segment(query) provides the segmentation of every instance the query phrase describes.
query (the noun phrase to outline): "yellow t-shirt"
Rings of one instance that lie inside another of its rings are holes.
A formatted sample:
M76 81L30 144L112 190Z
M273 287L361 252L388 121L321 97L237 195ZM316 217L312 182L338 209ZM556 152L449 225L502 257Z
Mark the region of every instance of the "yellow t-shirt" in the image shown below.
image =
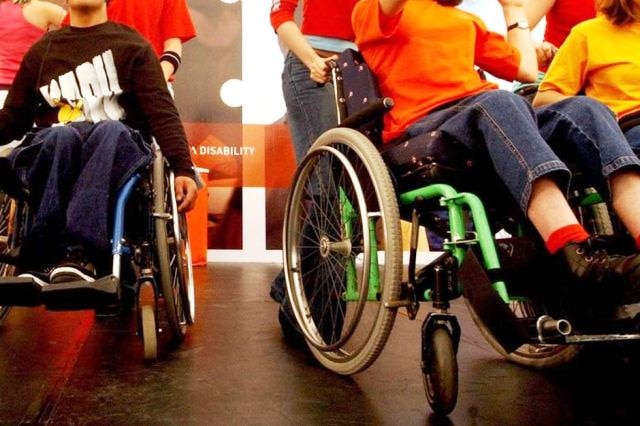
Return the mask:
M539 91L554 90L568 96L572 96L584 91L585 95L600 101L612 109L620 118L630 113L640 110L640 23L636 22L623 26L615 26L602 16L575 25L555 57L539 87Z

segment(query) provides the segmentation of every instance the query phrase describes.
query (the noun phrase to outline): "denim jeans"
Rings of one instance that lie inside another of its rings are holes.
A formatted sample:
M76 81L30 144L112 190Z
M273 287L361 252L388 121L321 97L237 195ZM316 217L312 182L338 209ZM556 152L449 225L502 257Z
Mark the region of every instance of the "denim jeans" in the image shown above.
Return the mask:
M599 177L601 182L613 172L623 167L640 165L640 163L624 140L615 120L607 108L595 101L584 98L572 98L534 111L524 99L508 91L494 90L469 97L447 108L433 112L408 128L407 136L411 137L424 132L440 130L454 141L464 145L473 153L479 155L487 154L493 169L526 215L531 194L532 181L550 174L566 192L570 176L569 169L554 151L550 145L562 152L563 145L575 147L574 153L589 173Z
M632 167L638 169L640 161L619 127L614 115L608 108L601 103L588 97L581 96L571 98L540 108L536 110L541 135L562 159L569 163L576 163L579 171L584 173L589 183L595 186L603 196L608 197L610 193L608 179L611 174L623 168Z
M337 114L335 98L332 81L320 86L310 78L310 71L298 57L290 51L286 56L282 78L282 85L284 98L287 110L288 125L294 148L297 163L300 163L315 140L325 131L337 126ZM272 298L283 305L289 320L295 324L286 293L286 284L283 270L272 282L270 293Z
M624 134L632 150L636 156L640 156L640 125L631 128L627 130Z
M81 245L90 253L107 253L109 248L109 223L116 192L132 174L151 161L152 155L139 134L118 121L103 121L96 124L82 123L52 127L38 131L27 146L18 148L12 153L9 159L14 169L25 183L30 192L30 203L33 213L32 223L23 248L23 254L27 262L40 266L46 266L59 260L64 254L66 247L72 245Z
M282 85L284 98L287 110L288 124L297 160L299 164L316 138L325 131L337 125L337 114L335 97L332 83L328 82L322 86L311 80L309 69L290 51L286 56L282 78Z

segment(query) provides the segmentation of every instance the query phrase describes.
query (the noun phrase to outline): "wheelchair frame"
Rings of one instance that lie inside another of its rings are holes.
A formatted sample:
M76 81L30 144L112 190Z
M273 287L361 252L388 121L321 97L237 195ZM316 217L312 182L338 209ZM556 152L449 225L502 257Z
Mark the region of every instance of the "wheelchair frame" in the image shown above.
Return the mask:
M396 195L392 178L377 148L371 141L371 124L393 105L392 100L365 92L361 109L344 114L346 99L358 95L358 83L345 82L341 68L357 68L367 86L376 83L359 54L351 50L349 59L340 58L332 70L340 121L339 127L327 131L316 140L297 169L287 203L283 233L283 254L288 294L296 319L312 353L322 365L339 374L355 374L369 367L382 351L392 328L398 308L406 308L409 319L415 319L421 301L432 302L434 310L427 314L422 327L421 366L427 400L436 413L449 414L457 402L458 374L456 355L460 338L460 327L448 303L463 294L473 320L492 347L510 361L531 367L548 368L570 362L586 342L640 340L638 329L623 323L622 332L575 332L570 321L564 318L554 318L558 311L526 296L511 293L501 274L501 261L484 205L476 194L457 191L449 184L434 183ZM419 283L416 277L416 257L421 215L427 204L434 202L445 208L449 216L448 237L444 244L445 252L427 266L428 283ZM606 206L597 194L590 192L576 201L580 208L594 209L597 230L611 232ZM403 280L399 205L410 212L411 229L409 263ZM475 232L467 231L465 213L470 212Z
M3 245L0 257L0 319L7 315L10 306L33 306L44 305L47 309L60 310L97 309L103 306L123 304L123 291L125 286L135 294L137 318L137 332L143 340L144 356L145 360L155 360L158 354L158 333L164 329L160 321L168 323L168 344L177 345L183 340L188 325L193 324L195 313L194 281L190 247L185 213L178 213L175 195L175 178L157 144L153 142L151 146L154 155L153 160L144 173L134 174L118 191L114 210L111 246L112 264L111 274L91 282L80 281L40 286L33 279L13 276L20 269L19 246L29 227L27 193L8 195L4 193L0 221L0 241ZM126 226L127 209L132 207L130 200L133 194L140 203L137 207L142 216L143 230L129 231ZM124 267L128 263L135 277L132 283L123 277Z

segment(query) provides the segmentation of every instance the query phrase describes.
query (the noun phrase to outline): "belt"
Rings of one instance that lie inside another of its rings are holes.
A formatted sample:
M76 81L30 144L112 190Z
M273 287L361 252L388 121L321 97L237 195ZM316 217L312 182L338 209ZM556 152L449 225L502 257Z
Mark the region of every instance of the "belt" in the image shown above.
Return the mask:
M314 50L320 57L325 58L330 57L336 55L337 55L341 52L336 52L319 49L314 48Z

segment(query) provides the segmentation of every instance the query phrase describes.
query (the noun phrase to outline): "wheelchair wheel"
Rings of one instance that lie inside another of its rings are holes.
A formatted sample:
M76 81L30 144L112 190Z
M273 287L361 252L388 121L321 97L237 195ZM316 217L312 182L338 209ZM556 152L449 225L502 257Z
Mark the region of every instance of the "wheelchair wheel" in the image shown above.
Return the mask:
M157 329L154 308L150 305L145 305L141 307L140 317L142 334L144 353L144 360L155 360L157 357Z
M0 192L0 253L4 254L8 254L20 244L20 222L22 215L27 213L26 208L22 203L13 199L6 194ZM0 275L2 277L15 275L15 265L7 263L0 262ZM0 305L0 322L8 315L10 310L9 306Z
M508 360L524 366L542 369L549 368L553 368L567 363L574 359L582 350L583 346L574 344L569 345L565 344L525 344L520 347L511 353L507 353L476 313L472 305L465 298L465 302L472 318L491 347ZM542 315L543 311L535 306L533 302L529 300L519 300L509 302L510 307L517 317L522 318L536 318Z
M430 337L430 341L425 343L430 345L430 356L428 361L429 365L423 366L423 382L427 399L431 407L436 414L445 415L450 413L455 407L457 401L458 389L458 369L456 353L451 335L445 326L436 326L433 331Z
M400 223L396 195L387 168L375 147L364 135L352 129L336 128L326 132L318 138L297 170L287 203L284 226L284 260L288 294L298 323L314 356L326 367L339 374L353 374L363 370L373 363L384 347L395 319L397 309L387 304L399 300L402 269L402 253Z
M173 173L167 169L160 153L156 151L153 174L156 253L158 261L160 287L170 329L172 343L179 343L184 338L187 325L193 324L194 300L194 287L190 248L188 240L185 215L177 212L177 205L175 197L175 183Z

